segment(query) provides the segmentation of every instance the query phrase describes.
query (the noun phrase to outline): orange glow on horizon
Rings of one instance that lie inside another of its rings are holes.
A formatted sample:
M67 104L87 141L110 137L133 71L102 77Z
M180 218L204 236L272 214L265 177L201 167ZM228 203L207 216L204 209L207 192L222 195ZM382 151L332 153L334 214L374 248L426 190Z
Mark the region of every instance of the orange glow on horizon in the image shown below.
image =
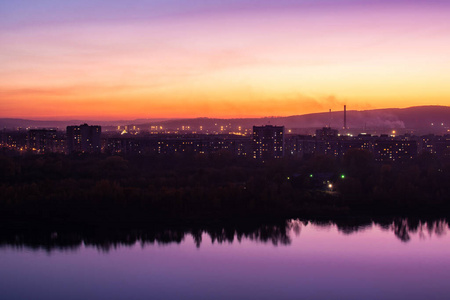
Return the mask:
M74 26L70 24L33 26L0 31L2 67L0 71L0 117L42 119L73 118L106 120L144 118L177 118L208 117L229 118L297 115L335 110L341 111L345 103L349 110L358 110L426 105L450 105L450 62L448 55L450 48L448 12L431 6L420 10L420 14L411 8L399 9L383 9L369 12L360 8L353 10L310 12L285 10L275 14L269 11L235 15L219 14L213 16L172 18L160 20L84 23Z

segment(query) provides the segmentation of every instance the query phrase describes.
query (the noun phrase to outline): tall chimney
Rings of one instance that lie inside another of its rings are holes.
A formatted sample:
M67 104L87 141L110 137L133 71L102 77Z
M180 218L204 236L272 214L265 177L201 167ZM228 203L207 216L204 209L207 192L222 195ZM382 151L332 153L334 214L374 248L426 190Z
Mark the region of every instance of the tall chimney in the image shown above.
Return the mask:
M346 112L346 105L344 105L344 129L347 129Z

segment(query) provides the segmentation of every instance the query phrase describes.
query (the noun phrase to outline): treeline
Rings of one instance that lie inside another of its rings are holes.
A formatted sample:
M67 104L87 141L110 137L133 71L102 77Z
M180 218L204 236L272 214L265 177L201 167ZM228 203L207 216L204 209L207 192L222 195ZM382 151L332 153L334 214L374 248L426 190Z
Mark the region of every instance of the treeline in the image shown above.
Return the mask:
M327 205L333 205L338 198L321 192L294 188L286 175L295 171L297 166L288 161L276 161L264 164L253 160L234 156L227 152L218 152L210 155L182 156L177 155L165 156L144 156L132 157L77 155L72 156L58 155L3 157L0 163L2 167L0 190L1 198L0 203L3 215L45 219L61 219L73 221L99 220L114 221L169 219L186 220L269 216L278 217L296 213L305 205L311 205L318 200L324 210Z
M255 221L251 222L246 221L197 225L180 225L154 224L145 227L115 226L98 226L94 228L87 226L81 226L77 227L64 225L47 227L41 223L34 227L22 228L18 227L5 229L0 228L0 247L5 246L21 248L25 247L30 249L51 251L58 250L76 250L83 246L96 248L102 251L109 251L121 246L133 246L138 243L142 246L160 244L182 243L188 236L192 236L195 246L200 247L206 234L212 243L234 243L249 240L276 245L291 245L293 235L299 236L305 227L311 226L327 228L336 226L337 230L347 235L362 231L369 230L375 225L388 232L392 232L402 243L410 241L412 235L425 236L440 236L445 234L450 228L447 220L430 218L366 217L357 218L336 218L308 219L282 220L270 222Z
M337 189L347 203L353 202L352 208L362 210L365 206L382 213L383 211L396 213L411 212L418 214L423 213L433 214L438 213L448 214L450 206L450 157L439 158L435 155L428 153L422 153L415 159L401 162L381 163L376 163L371 153L361 150L352 150L345 155L342 162L342 168L347 177L337 182Z
M21 218L32 221L67 222L135 222L162 221L185 222L253 218L293 218L301 216L317 216L363 214L448 214L450 206L450 162L428 154L420 155L417 159L403 163L376 163L371 154L362 150L349 151L342 159L317 155L306 159L287 158L263 163L252 159L234 156L225 151L207 155L112 156L96 155L4 155L0 156L0 217L5 221ZM326 178L327 182L316 182L321 177ZM333 185L332 189L327 188L329 182Z

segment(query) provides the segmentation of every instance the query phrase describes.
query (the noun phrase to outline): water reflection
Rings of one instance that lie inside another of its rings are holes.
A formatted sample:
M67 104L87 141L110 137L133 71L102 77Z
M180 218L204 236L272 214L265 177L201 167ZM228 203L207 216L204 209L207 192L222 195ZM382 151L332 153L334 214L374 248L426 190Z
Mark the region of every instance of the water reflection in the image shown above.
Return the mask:
M239 243L244 239L262 243L270 243L274 245L290 245L293 236L300 236L303 227L310 226L327 229L334 227L342 234L349 235L371 229L376 226L388 232L392 232L401 242L409 242L414 235L422 239L427 237L445 235L449 228L447 219L393 218L348 218L344 219L325 219L303 220L299 219L267 223L255 222L201 226L154 226L150 228L140 229L84 228L66 228L55 230L44 229L22 230L0 229L0 247L24 248L36 250L45 250L49 252L56 250L76 251L82 246L95 248L101 251L109 251L120 246L132 246L138 243L143 246L156 244L161 245L174 243L179 244L183 242L188 235L192 236L196 246L200 247L206 235L210 237L211 243Z

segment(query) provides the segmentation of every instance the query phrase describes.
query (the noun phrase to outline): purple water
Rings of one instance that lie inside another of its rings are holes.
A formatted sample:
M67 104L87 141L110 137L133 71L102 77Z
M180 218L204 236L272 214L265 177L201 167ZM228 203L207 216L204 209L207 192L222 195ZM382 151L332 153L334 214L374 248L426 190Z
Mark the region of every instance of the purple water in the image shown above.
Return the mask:
M397 237L392 226L384 229L375 224L357 232L347 234L339 230L335 225L319 226L293 221L289 230L290 244L273 244L246 238L223 243L211 242L210 236L204 233L198 249L191 235L187 235L180 244L174 243L163 245L156 243L142 245L139 241L130 246L118 246L107 251L91 246L82 245L73 249L47 251L7 245L0 248L0 299L7 299L447 299L450 295L450 238L447 234L448 224L435 223L431 226L423 226L409 234L409 239L405 242Z

